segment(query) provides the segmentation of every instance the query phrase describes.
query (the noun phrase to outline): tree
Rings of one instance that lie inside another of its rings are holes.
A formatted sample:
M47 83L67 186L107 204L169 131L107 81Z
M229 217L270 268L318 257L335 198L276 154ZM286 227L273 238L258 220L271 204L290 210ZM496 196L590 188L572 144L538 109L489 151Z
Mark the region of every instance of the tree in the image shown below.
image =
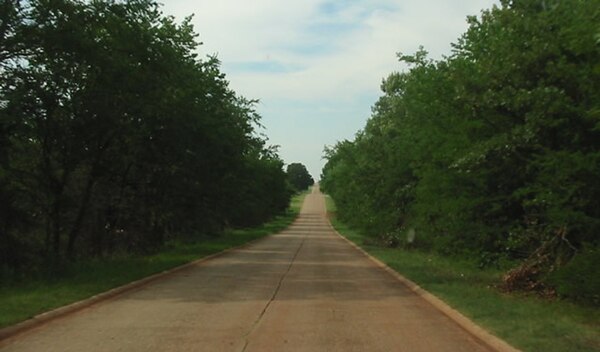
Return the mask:
M45 264L113 253L154 251L171 239L207 234L219 235L226 227L260 223L284 210L290 201L282 161L256 130L260 117L254 110L255 101L244 99L231 90L216 58L198 59L195 51L199 44L188 17L180 24L161 13L159 5L150 0L113 1L45 0L24 1L8 0L0 4L0 159L0 273L25 271Z
M448 254L476 257L485 266L505 256L522 264L505 277L508 288L541 288L553 271L560 271L573 257L592 258L599 243L596 234L600 229L600 186L594 181L600 174L599 96L600 80L597 59L600 55L596 32L600 14L590 1L501 1L501 6L483 11L480 17L469 17L469 28L454 46L453 54L439 61L430 60L422 49L413 55L399 55L399 59L410 65L410 71L391 74L382 85L383 95L375 105L370 119L353 141L345 141L325 150L327 161L321 179L322 187L335 199L341 218L383 240L395 235L394 243L403 243L403 234L410 228L417 228L415 245Z
M302 191L308 189L308 187L314 184L314 181L312 177L308 172L306 168L303 164L299 163L292 163L287 166L287 174L288 180L290 184L296 192Z

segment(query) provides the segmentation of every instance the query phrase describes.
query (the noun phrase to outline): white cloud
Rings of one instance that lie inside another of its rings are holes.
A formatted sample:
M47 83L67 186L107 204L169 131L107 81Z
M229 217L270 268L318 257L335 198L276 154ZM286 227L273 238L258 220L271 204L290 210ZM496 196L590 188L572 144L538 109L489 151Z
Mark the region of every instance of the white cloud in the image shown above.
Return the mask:
M342 138L352 138L355 131L363 127L378 91L382 79L393 71L402 69L396 58L396 52L412 53L422 44L435 59L450 53L450 46L466 29L466 15L473 15L497 2L493 0L465 0L460 2L447 0L414 1L366 0L347 1L344 8L337 2L318 0L256 0L251 2L233 0L207 1L168 0L163 11L181 18L195 12L194 22L195 28L204 44L201 50L203 54L218 54L233 89L245 96L262 100L257 110L263 114L267 132L273 142L281 145L281 156L288 162L303 162L315 177L319 175L322 164L320 152L325 144L332 144ZM270 72L239 69L246 63L272 62L274 67L292 67L295 69ZM311 124L303 123L310 116ZM307 146L304 140L315 145Z

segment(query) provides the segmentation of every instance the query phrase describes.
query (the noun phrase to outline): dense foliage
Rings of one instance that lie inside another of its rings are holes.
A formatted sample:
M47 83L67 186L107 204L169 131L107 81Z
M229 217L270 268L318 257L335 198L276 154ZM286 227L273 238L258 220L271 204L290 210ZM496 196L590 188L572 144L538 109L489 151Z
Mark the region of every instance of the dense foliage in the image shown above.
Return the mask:
M294 191L297 192L302 191L307 189L314 184L314 180L303 164L299 163L292 163L287 166L286 171L288 178L288 180Z
M254 102L239 97L231 90L216 58L198 59L195 53L198 43L189 18L179 24L161 13L159 6L152 0L0 0L0 272L20 272L62 259L105 255L117 252L137 252L157 249L170 238L220 233L226 227L251 225L265 221L288 206L290 195L282 162L255 130L259 117L253 109Z
M412 245L454 255L478 256L483 266L507 257L521 263L504 278L507 289L542 288L549 272L560 271L571 259L597 261L600 227L600 49L600 7L597 1L503 0L500 6L482 12L481 17L468 17L469 29L457 42L451 55L439 61L429 60L423 48L413 55L399 55L400 60L411 65L411 69L403 73L392 73L382 84L383 95L375 105L372 116L353 141L344 141L324 150L327 163L323 170L321 185L335 200L343 220L393 245ZM597 285L599 273L596 269L594 274L579 281L578 286Z

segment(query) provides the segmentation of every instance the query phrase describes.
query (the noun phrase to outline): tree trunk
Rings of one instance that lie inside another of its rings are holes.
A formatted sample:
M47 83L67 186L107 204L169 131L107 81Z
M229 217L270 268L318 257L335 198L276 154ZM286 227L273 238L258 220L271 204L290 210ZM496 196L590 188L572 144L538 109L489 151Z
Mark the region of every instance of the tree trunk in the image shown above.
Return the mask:
M60 258L60 248L61 240L60 236L61 228L61 203L59 199L56 199L52 207L51 217L52 229L52 257L56 260Z
M111 253L115 250L116 246L116 230L117 232L121 221L121 208L123 204L125 197L125 192L127 185L127 178L133 166L133 163L129 163L120 178L119 193L117 200L112 205L112 201L107 211L107 223L108 227L106 232L107 236L107 252Z
M75 245L76 241L80 234L84 219L87 212L93 191L93 188L96 182L96 177L95 179L93 170L90 174L85 187L84 192L82 199L75 221L71 230L68 235L67 254L68 259L74 259L75 253Z

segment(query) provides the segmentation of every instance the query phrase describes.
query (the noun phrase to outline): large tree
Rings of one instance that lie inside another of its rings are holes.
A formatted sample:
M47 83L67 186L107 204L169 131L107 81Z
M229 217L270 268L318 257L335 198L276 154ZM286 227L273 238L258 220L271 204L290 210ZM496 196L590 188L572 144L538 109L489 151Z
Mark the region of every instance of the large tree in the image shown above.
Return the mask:
M195 53L199 44L188 17L181 24L161 13L159 5L151 0L112 1L44 0L8 0L0 2L0 147L0 273L37 265L44 260L55 261L122 251L151 251L172 238L197 234L219 234L226 226L243 226L264 221L286 208L289 197L283 163L255 129L260 118L253 109L254 102L240 97L231 90L216 58L199 59Z
M322 186L336 201L342 218L378 237L402 244L409 228L416 229L415 245L454 255L459 254L477 257L483 266L504 257L522 263L505 278L508 288L540 288L540 281L551 281L553 274L573 258L592 258L599 243L597 234L600 229L600 186L596 181L600 172L600 73L598 62L600 51L596 25L600 20L597 4L589 1L555 1L522 0L502 1L500 6L482 12L481 17L469 17L469 30L455 43L452 55L439 61L430 60L423 49L412 55L399 55L400 60L411 65L410 71L391 74L382 85L383 95L374 107L372 116L353 141L346 141L326 150L327 163L323 171Z
M292 163L287 166L287 175L289 182L293 188L297 191L302 191L308 189L308 187L314 184L314 181L312 177L309 173L304 165L300 163Z

